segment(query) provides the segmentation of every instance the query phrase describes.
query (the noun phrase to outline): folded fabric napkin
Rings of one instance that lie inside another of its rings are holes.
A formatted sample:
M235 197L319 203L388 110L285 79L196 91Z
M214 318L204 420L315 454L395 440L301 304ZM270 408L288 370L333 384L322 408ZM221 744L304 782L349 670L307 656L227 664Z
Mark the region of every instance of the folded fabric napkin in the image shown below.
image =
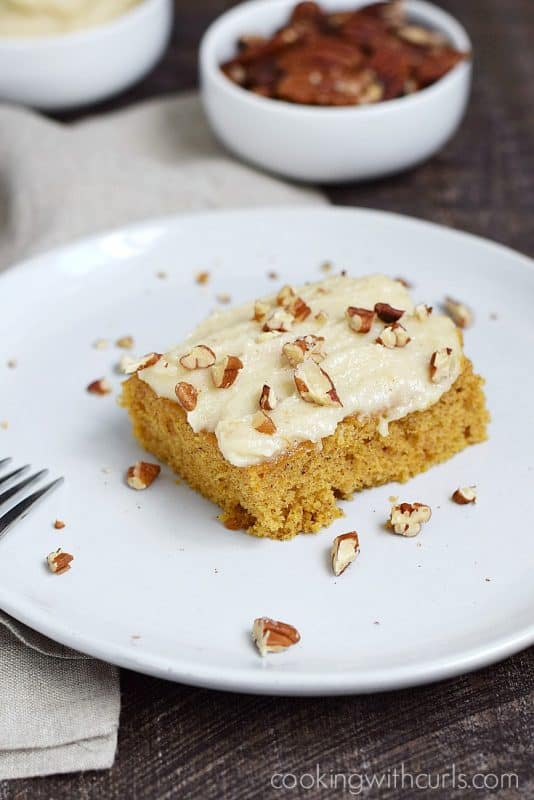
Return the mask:
M31 255L88 234L156 216L205 208L325 202L317 193L285 184L235 161L221 151L208 130L196 95L150 102L67 127L18 108L0 106L0 271ZM120 704L118 669L57 645L0 612L0 779L111 767L115 754Z

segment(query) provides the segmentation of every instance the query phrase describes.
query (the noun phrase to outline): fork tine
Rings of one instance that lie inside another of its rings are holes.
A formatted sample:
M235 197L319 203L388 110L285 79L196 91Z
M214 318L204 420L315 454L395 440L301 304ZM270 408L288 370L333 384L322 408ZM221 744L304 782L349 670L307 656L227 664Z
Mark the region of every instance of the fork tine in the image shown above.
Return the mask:
M0 485L8 482L14 478L28 470L30 467L30 465L26 465L11 472L4 476L0 478ZM1 466L1 461L0 464Z
M11 461L12 459L9 457L1 459L0 460L0 468L1 468Z
M36 481L48 473L48 469L44 469L30 476L14 486L0 494L0 506L7 502L8 500L27 486Z
M3 536L14 523L26 516L33 505L64 482L64 478L60 477L35 492L25 499L21 501L7 512L0 518L0 538L4 537Z

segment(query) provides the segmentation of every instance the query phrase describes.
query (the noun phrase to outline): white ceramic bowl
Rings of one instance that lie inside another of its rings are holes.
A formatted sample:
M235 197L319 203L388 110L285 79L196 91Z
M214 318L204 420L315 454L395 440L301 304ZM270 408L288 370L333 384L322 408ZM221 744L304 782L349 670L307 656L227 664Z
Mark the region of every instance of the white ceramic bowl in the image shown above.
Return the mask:
M140 4L108 23L59 35L32 37L0 37L0 99L49 110L64 109L97 101L122 90L140 79L157 61L165 48L172 26L172 0L143 0Z
M337 182L372 178L400 171L425 160L442 147L459 126L468 99L472 69L470 60L462 62L435 84L413 95L373 105L354 107L323 107L299 105L261 97L234 84L221 71L219 65L234 54L237 40L243 34L269 35L286 21L297 0L253 0L226 12L213 23L203 37L200 50L200 71L204 108L215 133L228 149L249 162L293 179L310 182ZM430 3L419 0L407 0L406 7L410 17L442 32L461 50L471 50L471 43L465 30L453 17ZM320 0L322 7L330 11L350 9L367 4L368 0Z

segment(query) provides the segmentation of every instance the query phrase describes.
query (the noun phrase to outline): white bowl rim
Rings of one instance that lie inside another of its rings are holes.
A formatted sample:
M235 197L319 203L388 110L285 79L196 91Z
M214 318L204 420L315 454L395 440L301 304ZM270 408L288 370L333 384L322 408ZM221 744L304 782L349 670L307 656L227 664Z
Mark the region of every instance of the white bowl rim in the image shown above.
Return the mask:
M200 42L199 57L201 66L221 89L259 109L269 109L276 113L287 113L320 116L377 115L392 112L396 109L423 103L431 96L436 94L460 75L470 72L472 68L473 56L472 42L464 26L451 14L427 0L405 0L406 8L426 21L435 23L437 28L448 34L457 46L463 48L469 53L469 57L455 66L444 76L430 86L409 95L378 103L356 106L318 106L292 103L282 100L263 97L239 86L226 77L221 70L213 52L219 34L229 20L238 17L252 9L266 6L284 8L294 7L298 0L248 0L219 15L206 30ZM358 3L363 6L373 0L354 0L354 6Z
M0 52L18 51L29 48L42 50L49 47L55 48L69 46L76 44L84 44L84 40L91 40L97 37L105 37L116 33L131 24L135 24L137 20L152 12L153 8L161 4L162 0L140 0L137 4L124 12L106 22L99 23L88 27L65 32L60 34L29 36L0 36Z

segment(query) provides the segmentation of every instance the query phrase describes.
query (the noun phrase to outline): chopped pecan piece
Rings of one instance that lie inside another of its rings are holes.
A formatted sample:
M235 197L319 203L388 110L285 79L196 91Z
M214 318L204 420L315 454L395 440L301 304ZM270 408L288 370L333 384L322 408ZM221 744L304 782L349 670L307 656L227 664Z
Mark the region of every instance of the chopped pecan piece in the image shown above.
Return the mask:
M389 522L392 529L397 534L409 537L417 535L421 530L422 525L428 521L431 517L431 508L427 505L418 502L410 503L406 502L392 506Z
M134 339L130 334L125 336L119 337L116 341L116 346L125 349L132 349L134 345Z
M414 309L414 316L420 321L425 321L429 317L432 312L432 307L425 304L417 304Z
M380 302L376 303L374 309L379 318L383 321L387 323L392 323L398 321L402 317L405 312L402 310L393 308L390 304Z
M252 427L260 433L270 435L274 434L277 430L275 424L269 415L265 411L261 410L254 414L252 421Z
M411 340L411 339L406 330L400 323L394 323L385 327L377 338L376 342L388 348L405 347Z
M110 382L105 378L101 378L90 383L87 387L87 392L98 395L106 395L112 393L112 386Z
M196 274L195 279L196 283L200 285L204 285L209 281L210 277L210 273L207 271L200 271Z
M306 402L312 403L323 406L342 406L342 403L338 395L334 385L329 375L311 359L307 359L297 367L294 374L294 381L297 389L302 399Z
M292 300L296 297L296 293L293 287L286 284L279 291L276 297L276 304L285 308L286 308Z
M470 326L473 321L473 314L469 307L462 303L450 297L447 297L444 302L444 308L446 312L452 319L457 326L464 329Z
M310 334L306 336L297 338L295 341L284 344L282 350L290 365L294 367L303 362L307 356L317 363L325 359L325 353L323 352L324 338Z
M269 653L283 652L293 645L300 641L300 635L296 628L292 625L265 617L255 619L252 631L252 637L261 655L264 656Z
M375 313L373 310L357 307L349 306L345 312L348 323L351 330L358 333L366 333L370 331L375 317Z
M272 313L265 321L262 330L265 331L270 331L287 332L291 330L295 318L283 308L277 308Z
M188 412L192 411L196 408L198 397L198 390L191 384L184 381L179 381L175 387L175 393L178 400L183 409Z
M476 486L469 486L456 489L451 498L454 502L461 505L472 504L476 503L477 497L477 491Z
M139 490L143 490L149 487L160 474L161 469L158 464L142 461L138 461L133 465L128 468L126 477L127 483L132 489Z
M430 360L430 378L433 383L440 383L446 380L450 379L454 364L452 349L449 347L445 347L433 353Z
M329 318L327 313L323 310L321 310L315 314L314 318L318 324L322 326L323 325L327 323Z
M266 303L262 301L258 300L254 304L254 311L252 319L258 322L263 322L270 310L270 306Z
M260 395L259 402L259 407L264 411L272 411L276 406L278 401L275 393L273 389L268 385L264 384Z
M357 532L351 532L336 536L333 542L331 550L331 559L333 572L337 576L341 575L355 559L359 552L359 540Z
M144 356L140 359L130 359L127 357L121 358L121 369L124 374L132 374L152 366L157 363L162 356L158 353L153 352Z
M231 355L226 357L219 363L214 365L211 369L212 380L216 388L225 389L233 385L238 375L239 370L243 369L243 362L236 356Z
M300 322L307 318L311 312L311 310L304 300L296 295L294 288L289 285L284 285L278 293L276 299L277 305L282 307L285 311L293 317L295 321Z
M74 556L64 551L60 548L48 555L46 560L50 571L58 575L62 574L70 569L70 565L74 558Z
M56 519L53 524L54 529L58 530L62 529L66 527L66 525L64 521L59 519Z
M409 289L413 288L413 284L405 278L403 277L399 277L399 276L394 279L400 284L407 289Z
M294 318L296 322L301 322L305 320L311 313L311 309L305 302L302 298L296 297L287 305L286 309Z
M192 370L209 368L215 364L216 360L215 354L211 348L205 345L196 345L187 353L180 357L179 362L184 369Z

